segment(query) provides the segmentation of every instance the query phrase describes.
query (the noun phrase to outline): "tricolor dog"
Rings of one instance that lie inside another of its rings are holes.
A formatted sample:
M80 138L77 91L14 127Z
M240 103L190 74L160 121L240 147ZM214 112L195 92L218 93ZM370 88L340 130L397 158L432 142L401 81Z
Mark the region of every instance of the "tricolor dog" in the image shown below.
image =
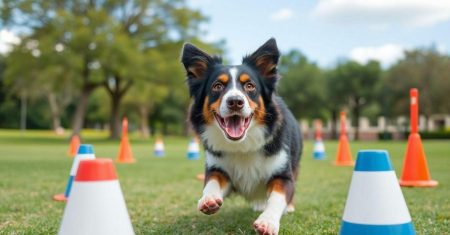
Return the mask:
M275 39L270 39L252 54L244 57L241 65L233 66L223 65L220 57L210 55L191 44L185 44L182 53L182 61L187 73L187 81L192 101L190 108L189 120L195 132L200 136L206 151L206 167L203 194L198 203L198 209L208 215L218 212L226 196L233 192L241 195L249 201L255 210L262 212L253 224L255 231L261 234L278 234L281 216L287 211L294 211L293 200L296 179L299 171L299 163L302 147L300 130L296 120L283 101L276 93L276 85L279 78L277 67L280 55Z

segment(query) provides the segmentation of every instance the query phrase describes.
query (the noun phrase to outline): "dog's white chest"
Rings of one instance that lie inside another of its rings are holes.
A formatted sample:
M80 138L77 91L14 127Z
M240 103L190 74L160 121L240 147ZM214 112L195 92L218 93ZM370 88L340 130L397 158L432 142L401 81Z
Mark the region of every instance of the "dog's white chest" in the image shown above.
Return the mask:
M286 166L288 158L285 151L282 151L277 154L269 157L263 155L259 152L243 153L227 153L220 157L216 157L208 153L206 156L206 163L208 167L217 167L225 171L231 179L231 182L234 188L241 194L248 199L253 200L264 199L266 196L266 185L271 177Z

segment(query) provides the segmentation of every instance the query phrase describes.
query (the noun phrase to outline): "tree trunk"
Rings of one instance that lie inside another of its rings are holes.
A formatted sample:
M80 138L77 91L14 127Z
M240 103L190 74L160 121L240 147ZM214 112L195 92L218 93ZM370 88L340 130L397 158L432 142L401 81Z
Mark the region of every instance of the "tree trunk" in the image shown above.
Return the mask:
M337 110L332 109L331 112L331 116L332 120L331 125L331 138L333 139L337 139L337 131L336 127L337 117Z
M25 92L21 94L21 107L20 124L21 130L23 133L26 129L27 105L27 96Z
M148 117L149 111L148 106L144 105L140 105L139 108L140 124L140 128L141 134L144 138L148 138L150 135L150 131L148 121Z
M81 129L82 129L84 125L84 121L87 107L89 98L90 95L96 86L90 85L84 85L79 99L77 105L75 113L73 118L73 122L72 129L73 129L72 136L75 135L80 135Z
M355 122L355 140L359 140L359 124L360 112L360 108L361 108L359 104L357 103L354 108L353 111L354 118Z
M123 83L123 78L117 74L113 76L114 82L114 86L110 87L108 84L108 78L107 76L104 85L111 97L111 108L110 131L110 139L118 139L120 136L121 125L120 110L120 104L122 99L125 94L129 89L133 83L131 81L127 81L121 89L121 83ZM105 74L109 75L110 73L106 70Z
M120 104L121 98L120 94L114 93L111 97L111 110L110 129L110 138L113 139L118 139L120 136L121 125L120 114Z
M56 130L61 127L60 110L59 106L58 106L55 94L53 92L49 92L47 93L47 97L49 104L51 113L52 121L52 128L54 131L58 131Z

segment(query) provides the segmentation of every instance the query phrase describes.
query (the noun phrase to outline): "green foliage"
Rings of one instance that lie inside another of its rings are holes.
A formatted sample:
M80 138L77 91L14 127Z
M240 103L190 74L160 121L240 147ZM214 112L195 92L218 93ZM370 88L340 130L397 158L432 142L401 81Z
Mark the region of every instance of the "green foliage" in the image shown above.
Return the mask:
M427 49L418 49L406 52L405 57L399 61L388 70L383 78L383 87L382 91L383 105L383 114L389 117L394 117L398 115L409 115L409 92L410 88L419 88L419 102L420 112L425 115L429 116L434 113L450 113L450 102L448 102L448 93L450 90L450 56L441 54L432 47Z
M326 95L325 82L323 73L317 65L311 62L300 52L296 50L294 50L283 56L279 70L281 74L278 91L294 114L298 118L307 118L311 119L318 118L323 118L327 115L325 108L325 99Z

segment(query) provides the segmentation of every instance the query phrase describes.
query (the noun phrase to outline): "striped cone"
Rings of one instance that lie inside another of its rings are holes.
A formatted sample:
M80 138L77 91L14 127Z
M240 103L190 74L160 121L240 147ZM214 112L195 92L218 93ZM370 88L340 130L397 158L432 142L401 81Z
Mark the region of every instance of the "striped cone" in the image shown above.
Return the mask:
M194 140L191 140L188 146L187 158L190 160L198 160L200 155L199 150L199 145L197 141L198 140L192 139Z
M323 141L320 139L315 141L313 155L314 159L318 160L322 160L325 159L326 156L325 151L325 147Z
M83 235L87 234L110 235L123 235L134 234L125 202L116 173L113 163L111 159L96 159L94 160L85 160L81 161L74 183L72 195L66 206L60 228L59 235Z
M340 232L341 235L359 234L372 235L378 234L389 235L410 235L415 234L415 232L408 209L387 152L383 150L367 150L365 151L359 151L345 207L344 211L343 220Z
M165 152L164 148L165 150L164 144L162 140L163 139L157 139L154 146L154 155L157 157L164 157L165 153Z
M313 154L314 159L318 160L322 160L325 159L326 155L325 152L325 148L324 143L323 143L321 134L322 124L320 120L316 120L314 123L316 131L315 132L315 140Z
M63 193L65 194L58 194L53 196L54 201L66 201L68 198L70 194L74 178L78 169L79 163L81 160L90 159L95 159L95 155L94 153L93 146L88 144L81 144L78 149L78 152L73 161L65 192Z

